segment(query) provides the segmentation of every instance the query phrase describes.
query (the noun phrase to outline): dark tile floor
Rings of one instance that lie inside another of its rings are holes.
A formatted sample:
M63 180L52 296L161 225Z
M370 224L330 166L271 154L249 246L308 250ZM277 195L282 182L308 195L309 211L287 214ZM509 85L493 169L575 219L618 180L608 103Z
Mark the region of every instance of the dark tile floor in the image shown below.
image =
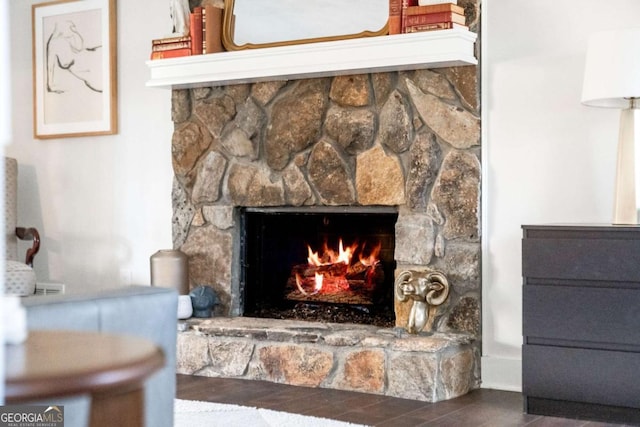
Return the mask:
M430 426L463 426L484 427L521 426L544 427L602 427L615 425L602 423L524 414L521 394L487 389L476 390L462 397L436 403L432 403L346 391L301 387L257 381L177 375L177 397L181 399L207 401L243 405L327 418L374 426L389 427Z

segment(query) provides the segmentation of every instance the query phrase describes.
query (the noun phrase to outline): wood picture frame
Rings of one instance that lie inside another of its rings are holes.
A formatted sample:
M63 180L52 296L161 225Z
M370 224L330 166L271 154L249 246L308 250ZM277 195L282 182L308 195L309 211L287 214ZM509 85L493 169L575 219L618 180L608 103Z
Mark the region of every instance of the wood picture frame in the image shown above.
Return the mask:
M61 0L32 5L34 138L43 139L116 134L117 130L116 0Z

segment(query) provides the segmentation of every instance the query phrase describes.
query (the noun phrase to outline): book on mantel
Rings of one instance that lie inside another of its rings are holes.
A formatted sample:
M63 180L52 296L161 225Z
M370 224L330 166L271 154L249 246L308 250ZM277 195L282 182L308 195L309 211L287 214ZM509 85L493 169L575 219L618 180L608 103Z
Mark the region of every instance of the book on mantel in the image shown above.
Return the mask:
M398 34L402 33L402 0L389 0L389 10L388 27L389 35Z
M151 54L151 60L161 59L174 58L187 56L191 56L191 47L184 48L180 48L158 51L153 51Z
M191 55L192 45L192 41L189 35L182 36L178 35L179 36L172 36L164 38L152 40L152 51L150 57L152 60Z
M402 25L406 28L411 26L418 25L432 24L444 22L450 22L459 24L466 25L465 16L452 12L439 12L437 13L433 13L413 15L407 15Z
M423 6L408 6L406 11L406 15L414 15L434 13L445 12L453 12L464 16L464 8L460 6L450 3L442 3L438 4Z
M156 44L152 46L152 52L171 50L175 49L190 48L192 44L189 38L188 39L181 41L172 42Z
M192 47L192 54L194 55L203 54L203 7L198 6L193 9L195 10L190 14L190 32L191 38L193 42Z
M439 22L439 23L416 25L408 26L404 28L405 33L410 33L440 30L456 28L468 30L469 28L468 26L455 23L451 22Z
M222 26L223 10L207 4L202 11L202 40L203 42L202 53L205 54L220 52L224 50L222 46Z
M401 14L401 33L405 31L403 31L405 25L406 15L406 11L408 7L417 6L418 4L418 0L400 0L402 1Z
M453 4L457 4L457 0L418 0L418 5L423 6L431 5L448 3Z

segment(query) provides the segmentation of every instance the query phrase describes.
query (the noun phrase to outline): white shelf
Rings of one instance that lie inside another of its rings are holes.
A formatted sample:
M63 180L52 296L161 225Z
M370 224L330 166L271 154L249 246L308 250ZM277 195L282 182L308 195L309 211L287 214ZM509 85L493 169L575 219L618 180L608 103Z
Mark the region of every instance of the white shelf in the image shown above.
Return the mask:
M286 80L334 75L457 66L478 64L474 54L475 33L461 29L446 30L353 39L227 52L147 61L151 76L146 86L174 89L275 80Z

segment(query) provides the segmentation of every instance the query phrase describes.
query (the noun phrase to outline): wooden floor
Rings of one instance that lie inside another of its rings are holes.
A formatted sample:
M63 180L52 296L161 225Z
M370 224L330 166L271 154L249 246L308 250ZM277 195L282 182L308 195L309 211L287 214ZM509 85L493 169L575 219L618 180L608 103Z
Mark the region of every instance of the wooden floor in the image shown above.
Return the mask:
M441 402L435 404L411 400L360 393L318 388L298 387L267 382L182 375L177 375L177 398L182 399L227 403L275 410L333 419L366 425L392 427L419 426L452 426L495 427L508 426L565 427L584 426L593 427L614 426L609 424L523 414L522 394L485 389L477 390L459 398Z

